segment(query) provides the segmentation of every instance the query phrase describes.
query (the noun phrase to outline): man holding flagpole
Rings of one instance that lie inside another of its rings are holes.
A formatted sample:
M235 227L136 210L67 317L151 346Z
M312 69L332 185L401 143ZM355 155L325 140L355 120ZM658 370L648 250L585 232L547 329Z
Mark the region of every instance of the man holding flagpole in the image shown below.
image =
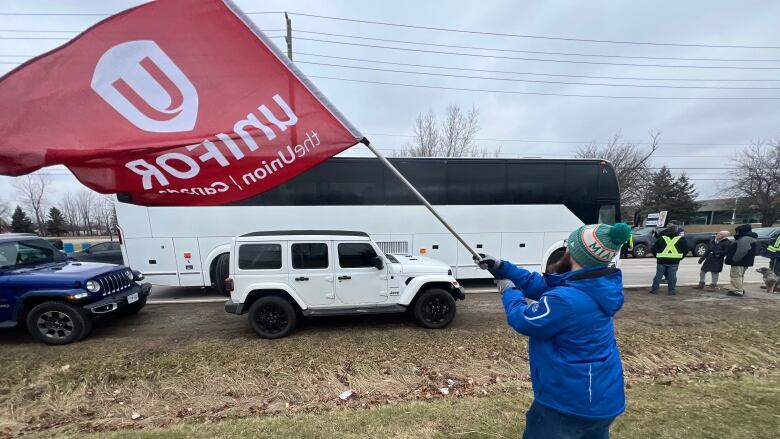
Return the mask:
M622 363L614 334L614 316L624 302L621 270L608 266L631 236L628 225L620 223L613 226L602 224L582 226L570 234L566 253L559 261L547 267L548 273L543 275L523 269L509 262L485 255L479 261L479 266L490 271L496 277L509 325L518 332L529 337L529 355L534 401L527 413L524 439L608 439L610 425L625 409ZM525 299L536 301L529 305Z

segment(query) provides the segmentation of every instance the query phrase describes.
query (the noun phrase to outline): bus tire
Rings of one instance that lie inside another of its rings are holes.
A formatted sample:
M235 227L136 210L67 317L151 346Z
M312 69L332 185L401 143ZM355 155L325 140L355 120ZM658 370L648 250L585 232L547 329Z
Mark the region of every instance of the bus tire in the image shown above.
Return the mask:
M215 261L214 266L212 282L217 292L222 295L226 296L230 294L226 289L225 280L229 275L229 253L218 255Z
M566 249L562 248L554 251L550 256L547 261L547 265L543 268L547 271L549 266L557 262L562 258L565 253Z

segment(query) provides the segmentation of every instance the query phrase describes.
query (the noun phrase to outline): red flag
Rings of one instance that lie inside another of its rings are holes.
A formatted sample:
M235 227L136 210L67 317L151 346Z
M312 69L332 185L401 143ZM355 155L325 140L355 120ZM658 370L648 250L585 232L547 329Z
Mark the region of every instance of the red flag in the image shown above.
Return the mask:
M161 0L132 8L102 21L59 48L26 63L0 79L0 175L21 175L49 165L66 164L86 186L103 193L129 193L135 203L153 205L202 205L226 203L259 194L303 172L360 141L362 136L234 5L226 0Z

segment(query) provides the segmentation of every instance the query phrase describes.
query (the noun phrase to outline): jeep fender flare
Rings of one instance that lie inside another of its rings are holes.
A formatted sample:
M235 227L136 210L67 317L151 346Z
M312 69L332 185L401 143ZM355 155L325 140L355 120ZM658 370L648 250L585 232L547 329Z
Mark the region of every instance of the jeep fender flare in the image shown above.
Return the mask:
M76 289L54 290L37 290L29 291L20 296L19 296L14 314L14 319L18 322L23 312L29 311L29 306L27 305L30 300L41 299L60 300L64 302L78 306L80 303L84 303L84 300L71 301L66 299L66 296L87 292L85 289L75 288Z
M420 291L424 290L425 285L432 283L443 284L449 285L451 290L452 283L456 281L454 277L445 274L443 275L426 275L414 277L405 288L399 297L398 304L408 306L414 299Z
M206 286L213 284L212 273L212 266L216 258L222 254L228 253L229 255L231 248L231 243L226 243L217 246L210 251L207 255L202 266L207 269L204 269L204 282Z
M289 296L297 305L302 310L309 308L299 295L291 288L287 284L281 283L270 283L264 282L262 283L257 283L251 284L246 288L247 294L240 299L242 304L246 303L246 299L250 296L252 292L266 290L280 290L286 292Z

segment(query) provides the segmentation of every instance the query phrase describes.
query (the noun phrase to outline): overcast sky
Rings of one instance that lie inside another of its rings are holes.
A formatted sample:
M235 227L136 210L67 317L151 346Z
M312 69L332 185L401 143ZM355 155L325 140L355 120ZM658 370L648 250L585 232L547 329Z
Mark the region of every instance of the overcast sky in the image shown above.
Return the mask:
M717 196L719 181L732 170L692 168L731 167L730 158L753 140L780 135L780 100L660 100L541 96L490 92L494 90L589 95L679 97L780 97L780 90L729 90L603 86L531 83L420 75L366 70L365 67L532 80L622 84L712 87L780 87L780 49L724 48L602 43L480 35L358 23L293 15L294 57L302 71L311 76L485 90L480 92L405 87L311 78L324 93L376 146L390 150L404 147L416 115L432 108L440 113L450 103L480 110L480 147L524 156L571 155L580 143L602 142L619 132L626 141L647 142L649 130L661 131L661 146L653 164L688 169L702 198ZM279 1L235 0L246 13L284 11L385 22L488 32L599 40L708 45L780 46L777 25L780 18L780 2L646 1L559 1L553 2L396 0L391 2L341 1ZM0 73L12 69L14 64L62 44L77 33L12 32L8 30L81 31L104 17L98 16L3 16L0 34ZM35 1L2 1L0 12L113 14L143 1ZM429 53L310 41L303 38L497 56L611 63L652 64L698 66L681 68L549 62ZM377 61L499 71L563 75L653 78L658 80L595 79L435 69L315 57L319 54ZM251 14L251 18L272 37L281 36L285 18L279 14ZM49 171L57 184L52 199L82 186L64 171ZM641 57L692 58L699 60L668 60L531 54L506 51L514 50ZM0 200L15 201L10 177L0 177ZM501 52L441 47L433 44L505 49ZM427 43L423 45L374 41L367 37ZM359 39L314 34L303 31L363 36ZM363 67L343 68L308 64L304 61ZM701 80L773 80L757 82L738 81L700 82ZM699 68L704 67L765 67L760 69ZM284 39L273 38L281 46Z

